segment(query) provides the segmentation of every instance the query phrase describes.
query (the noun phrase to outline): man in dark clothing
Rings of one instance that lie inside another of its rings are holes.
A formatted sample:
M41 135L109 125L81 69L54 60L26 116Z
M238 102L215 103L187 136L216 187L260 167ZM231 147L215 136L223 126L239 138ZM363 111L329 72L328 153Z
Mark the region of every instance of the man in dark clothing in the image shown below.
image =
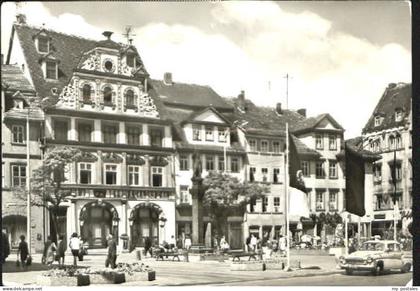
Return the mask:
M108 254L105 265L107 267L110 265L112 269L115 269L116 267L117 252L117 248L116 243L111 234L108 237Z
M6 233L2 232L2 246L1 259L1 263L4 263L6 258L8 257L10 253L10 249L8 237Z
M150 238L151 237L146 237L145 240L145 244L144 255L146 256L149 251L150 255L151 257L152 255L152 242Z
M20 264L22 268L22 269L26 270L27 268L27 261L29 254L28 244L26 243L24 234L20 236L21 242L19 243L18 252L18 260L20 254Z

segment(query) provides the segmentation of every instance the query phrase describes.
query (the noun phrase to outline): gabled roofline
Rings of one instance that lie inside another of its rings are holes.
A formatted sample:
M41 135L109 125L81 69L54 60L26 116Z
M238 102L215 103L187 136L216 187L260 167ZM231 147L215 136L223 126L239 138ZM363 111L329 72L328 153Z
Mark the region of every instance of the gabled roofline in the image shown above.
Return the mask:
M181 125L194 121L193 119L198 116L205 112L210 110L225 122L229 125L232 125L232 123L225 117L214 108L215 107L209 106L211 107L207 107L202 110L197 112L193 112L188 118L181 122Z
M9 41L8 53L7 55L6 64L10 64L11 51L13 46L13 41L15 33L15 24L13 24L12 27L12 29Z

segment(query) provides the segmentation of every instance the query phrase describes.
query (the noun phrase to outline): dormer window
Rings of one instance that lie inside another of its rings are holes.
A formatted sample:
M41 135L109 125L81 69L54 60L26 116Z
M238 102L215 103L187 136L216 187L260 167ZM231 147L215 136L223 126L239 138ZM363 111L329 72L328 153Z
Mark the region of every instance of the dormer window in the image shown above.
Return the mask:
M375 128L376 126L380 126L382 121L382 118L379 116L375 116L374 121Z
M49 51L49 38L47 36L39 35L37 39L38 49L39 52L42 53L48 53Z
M45 62L46 70L46 79L58 79L58 69L57 62L48 60Z
M395 121L398 122L402 121L402 115L403 117L402 110L396 110L395 113Z
M135 55L133 54L127 54L126 58L126 62L127 66L132 67L130 68L135 68Z
M89 84L85 84L82 89L83 102L90 102L91 100L91 86Z

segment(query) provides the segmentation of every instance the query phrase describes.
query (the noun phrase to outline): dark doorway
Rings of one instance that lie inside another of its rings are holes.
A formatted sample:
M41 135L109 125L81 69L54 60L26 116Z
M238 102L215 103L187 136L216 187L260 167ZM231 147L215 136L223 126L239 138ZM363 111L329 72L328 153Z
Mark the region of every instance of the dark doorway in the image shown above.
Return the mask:
M144 205L140 205L140 206L134 209L131 216L133 223L131 227L131 232L132 242L134 246L139 247L143 247L145 244L145 238L148 237L151 239L152 245L159 244L159 209L157 208Z

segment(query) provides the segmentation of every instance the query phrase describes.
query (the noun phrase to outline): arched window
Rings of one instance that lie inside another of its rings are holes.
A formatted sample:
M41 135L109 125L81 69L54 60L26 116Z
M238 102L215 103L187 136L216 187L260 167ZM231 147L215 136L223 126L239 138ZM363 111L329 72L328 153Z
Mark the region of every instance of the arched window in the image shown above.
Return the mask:
M402 139L400 135L397 135L395 140L396 144L396 148L399 149L403 147L402 143Z
M91 86L89 84L85 84L82 89L82 93L83 99L84 102L88 102L91 101Z
M130 89L126 91L125 96L125 102L127 106L135 106L135 98L133 90Z
M389 149L395 149L395 138L394 136L390 136L388 142Z
M112 94L113 96L112 88L108 86L103 89L103 99L104 103L112 103Z

